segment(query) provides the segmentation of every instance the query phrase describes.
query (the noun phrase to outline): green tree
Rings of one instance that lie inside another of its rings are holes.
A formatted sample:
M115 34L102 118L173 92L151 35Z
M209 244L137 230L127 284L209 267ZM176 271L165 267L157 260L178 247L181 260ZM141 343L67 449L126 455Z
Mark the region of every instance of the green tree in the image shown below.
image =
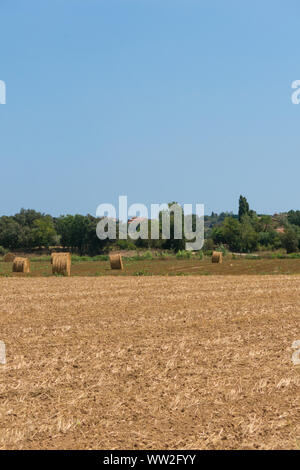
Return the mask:
M286 249L287 253L293 253L297 251L298 251L299 237L296 231L293 227L288 227L282 237L282 246Z
M23 226L27 226L31 228L33 228L35 220L39 219L45 216L43 214L32 209L26 209L22 208L19 213L15 214L13 219L17 221L19 225ZM51 217L52 220L52 216L48 216L46 217Z
M268 230L259 232L258 233L259 240L258 241L261 246L271 249L276 249L281 247L281 241L279 235L275 230L271 229Z
M55 221L57 232L60 236L60 242L64 247L68 247L73 251L78 251L80 255L85 254L96 254L102 252L106 245L108 244L109 240L100 240L97 236L96 231L96 227L99 220L90 215L84 216L78 214L76 215L61 216Z
M240 222L245 215L249 215L250 208L248 203L246 197L240 195L239 202L239 206L238 217Z
M180 239L174 238L175 234L174 207L176 211L176 206L182 209L181 206L176 202L172 202L168 204L169 209L160 213L159 216L160 234L162 234L162 229L163 213L166 212L170 215L170 239L162 239L161 248L169 250L173 250L177 252L185 249L184 226L184 215L182 210L182 222L181 220L182 235ZM170 210L171 206L173 206L173 210Z
M221 230L222 235L218 241L227 244L230 250L240 252L242 248L241 243L241 226L240 222L236 219L232 217L227 217L224 221Z
M295 225L300 226L300 211L298 210L296 211L292 210L290 211L289 211L287 215L287 219L290 224L294 224Z
M272 217L269 215L263 215L258 218L257 227L258 225L258 231L266 232L270 230L272 226Z
M88 222L84 216L78 214L74 215L70 215L62 216L56 220L56 225L57 233L61 236L60 241L63 246L70 248L72 251L76 250L81 254L83 254L86 241L86 234Z
M21 228L17 221L12 217L4 216L0 218L0 243L3 247L8 248L12 250L20 247L21 239Z
M84 244L84 249L87 254L91 255L95 255L103 252L106 248L112 241L108 239L104 240L100 240L96 233L97 222L98 223L100 219L96 218L89 214L86 217L86 226Z
M48 247L57 243L57 234L54 226L52 216L45 216L34 220L32 233L35 245L40 247L43 246Z
M244 216L240 225L240 234L241 238L240 243L240 248L242 252L250 253L254 251L258 248L258 241L259 237L257 232L255 231L251 222L251 217L249 216Z

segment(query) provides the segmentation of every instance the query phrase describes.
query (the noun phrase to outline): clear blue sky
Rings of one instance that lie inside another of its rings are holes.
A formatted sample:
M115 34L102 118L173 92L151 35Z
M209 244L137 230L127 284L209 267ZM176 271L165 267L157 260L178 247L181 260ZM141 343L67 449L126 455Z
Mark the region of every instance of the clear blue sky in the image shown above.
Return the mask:
M0 0L0 79L7 83L7 105L0 105L0 153L1 157L0 214L13 214L22 207L31 208L56 215L64 213L95 213L97 205L104 202L116 203L118 195L128 195L129 203L161 203L175 200L182 203L205 203L205 212L228 210L236 211L239 194L246 195L253 210L270 213L300 208L299 194L300 164L299 153L300 107L291 103L291 82L300 78L299 43L300 21L300 5L298 0L217 0Z

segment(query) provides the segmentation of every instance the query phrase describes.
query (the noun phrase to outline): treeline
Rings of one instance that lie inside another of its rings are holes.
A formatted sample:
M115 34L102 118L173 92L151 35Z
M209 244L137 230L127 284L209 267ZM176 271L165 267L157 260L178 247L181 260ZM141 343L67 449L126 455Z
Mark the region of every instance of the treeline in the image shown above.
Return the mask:
M98 219L90 215L68 215L55 218L48 214L44 214L31 209L21 209L19 213L12 216L2 216L0 219L0 250L24 250L29 251L35 248L41 247L46 248L50 246L61 246L70 248L73 251L82 254L95 254L103 251L107 242L99 240L96 234L96 227Z
M254 211L250 209L248 201L245 197L240 196L239 201L239 208L238 215L228 214L220 220L216 220L213 225L207 223L210 218L206 218L205 225L206 225L205 248L212 249L217 246L224 246L233 252L238 252L249 253L260 250L277 250L283 248L289 253L297 252L300 248L300 211L294 211L292 210L287 213L272 216L268 215L259 215ZM215 213L210 217L215 220Z
M185 239L178 240L174 238L174 220L171 213L171 238L166 240L161 237L157 240L151 240L150 236L145 240L140 239L136 240L131 239L101 240L97 237L96 228L99 219L90 215L65 215L57 217L41 213L31 209L21 209L19 213L12 216L0 216L0 255L9 250L21 250L28 251L38 248L48 248L52 246L61 246L81 255L86 254L92 255L105 253L115 245L120 249L134 249L138 248L172 250L176 252L185 249ZM227 249L233 252L249 253L261 250L273 250L284 249L289 253L300 251L300 211L292 211L274 216L258 214L250 208L246 197L240 196L238 214L223 212L219 214L213 213L204 217L205 237L204 251L216 249Z
M158 240L151 240L150 238L146 240L139 239L134 241L129 236L127 240L120 239L112 240L101 240L97 237L96 230L96 226L100 219L96 218L91 215L64 215L56 218L48 214L44 214L31 209L21 209L20 212L12 216L4 216L0 217L0 254L4 254L8 250L21 250L28 251L39 248L48 248L51 246L61 246L81 255L85 254L92 255L105 253L114 245L121 249L154 248L165 250L172 250L176 251L183 250L185 246L185 240L174 240L174 222L172 214L171 216L171 240L166 240L161 238Z

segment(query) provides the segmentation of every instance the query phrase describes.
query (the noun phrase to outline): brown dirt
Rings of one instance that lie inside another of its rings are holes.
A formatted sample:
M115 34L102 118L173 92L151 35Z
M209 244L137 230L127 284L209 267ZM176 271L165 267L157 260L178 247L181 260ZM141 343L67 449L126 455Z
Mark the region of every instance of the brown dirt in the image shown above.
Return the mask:
M221 275L253 275L258 274L265 275L300 274L300 259L249 259L243 258L237 259L233 259L229 256L225 257L222 264L212 264L210 256L202 260L193 258L189 259L178 259L171 255L168 259L136 260L129 260L123 259L124 270L111 270L109 261L72 261L71 276L112 276L143 275L147 276L156 275L181 276L190 275ZM12 263L5 263L0 261L0 276L27 277L47 277L52 276L52 269L50 260L37 261L33 256L31 259L31 270L30 274L16 273L12 273Z
M5 449L228 449L295 449L300 447L300 372L291 361L291 343L300 338L300 280L298 276L257 276L157 277L92 277L18 279L0 278L0 337L7 345L7 366L0 365L0 448Z

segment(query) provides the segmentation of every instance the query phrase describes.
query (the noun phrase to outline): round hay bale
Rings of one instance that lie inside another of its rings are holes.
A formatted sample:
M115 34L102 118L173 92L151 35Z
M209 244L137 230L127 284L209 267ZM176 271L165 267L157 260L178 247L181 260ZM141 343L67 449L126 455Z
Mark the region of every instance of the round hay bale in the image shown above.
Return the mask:
M51 255L51 264L53 264L53 259L57 256L64 256L68 255L70 258L70 262L71 260L71 254L68 252L52 252Z
M16 257L15 256L13 263L13 267L12 271L15 272L29 273L30 271L30 261L28 258Z
M122 257L120 254L110 254L109 256L111 269L118 269L123 270L123 266Z
M223 259L223 255L222 252L218 252L214 251L212 254L212 263L220 263L218 264L222 263Z
M71 254L67 252L63 253L52 253L51 255L52 273L55 274L61 274L66 276L70 276L71 274Z
M13 262L16 256L13 253L9 252L10 253L6 253L3 258L3 261L6 262Z

